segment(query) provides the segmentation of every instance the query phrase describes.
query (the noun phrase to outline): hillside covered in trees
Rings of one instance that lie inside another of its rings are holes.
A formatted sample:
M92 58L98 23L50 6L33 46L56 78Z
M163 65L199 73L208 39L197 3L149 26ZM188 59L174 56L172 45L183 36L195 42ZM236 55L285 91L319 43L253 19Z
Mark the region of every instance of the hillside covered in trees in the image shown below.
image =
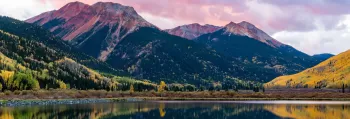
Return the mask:
M75 49L71 48L63 42L51 36L50 33L38 27L16 20L6 17L1 17L0 20L0 45L0 90L20 90L43 89L65 89L69 88L80 89L94 89L117 90L128 90L131 84L136 86L138 91L146 89L150 90L156 88L156 85L146 81L140 81L124 77L119 77L110 74L121 74L123 73L108 66L108 65L87 55L76 52ZM91 67L95 69L87 68ZM102 74L98 72L104 72Z
M84 54L73 48L65 42L58 38L56 38L49 32L41 27L20 21L7 17L0 17L0 45L1 60L0 64L1 74L0 78L1 84L1 90L18 90L41 89L94 89L117 90L130 90L131 83L135 91L156 90L158 82L152 82L147 80L127 78L128 72L111 68L108 64L100 61L90 56ZM168 84L165 90L182 91L188 91L209 89L209 90L232 89L242 88L247 89L256 85L252 82L239 80L235 78L228 77L220 82L213 82L212 79L204 82L207 85L194 85L187 83L182 83L170 82L171 80L167 80Z
M265 84L265 87L270 88L339 88L337 89L342 88L349 87L350 85L350 50L344 52L329 59L313 67L296 74L283 76L278 77L271 81Z

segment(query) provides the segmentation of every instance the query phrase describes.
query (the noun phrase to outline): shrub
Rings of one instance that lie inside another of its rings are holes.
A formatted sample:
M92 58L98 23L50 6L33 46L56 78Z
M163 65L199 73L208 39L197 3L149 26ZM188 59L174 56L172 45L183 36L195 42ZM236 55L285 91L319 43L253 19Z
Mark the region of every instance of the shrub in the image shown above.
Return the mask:
M10 95L11 93L11 91L7 91L9 90L5 91L5 95Z
M29 91L28 90L24 90L23 92L22 90L22 95L27 95Z
M14 93L16 95L20 95L22 93L18 90L15 90Z

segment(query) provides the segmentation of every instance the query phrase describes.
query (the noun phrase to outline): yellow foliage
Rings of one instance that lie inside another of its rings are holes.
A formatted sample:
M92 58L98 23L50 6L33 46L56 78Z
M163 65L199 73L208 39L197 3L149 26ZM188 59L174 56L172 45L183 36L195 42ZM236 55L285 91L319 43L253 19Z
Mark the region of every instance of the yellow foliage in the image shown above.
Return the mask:
M104 78L103 77L102 75L95 71L85 66L78 63L72 59L66 57L64 58L55 62L60 63L61 63L65 61L66 61L78 64L89 72L89 75L90 79L91 79L96 82L100 79Z
M58 80L57 81L59 85L59 88L62 89L67 89L67 85L63 82Z
M166 84L164 81L161 81L159 87L158 88L158 92L163 92L165 90Z
M350 110L348 107L342 108L338 107L341 105L266 105L265 104L264 109L269 111L278 116L284 118L303 119L349 119L350 117L349 112L350 114Z
M311 68L305 70L299 73L292 75L282 76L278 77L271 81L265 84L264 83L265 88L284 88L288 87L290 88L299 87L303 87L312 88L317 87L338 88L342 88L343 83L344 84L350 86L350 50L344 52L325 61Z
M16 68L18 68L18 69L23 71L26 70L26 67L25 67L20 64L18 64Z
M5 82L6 82L12 77L13 77L15 72L13 71L11 71L1 70L1 74L0 75Z
M4 108L0 114L0 119L16 119L14 117L13 110L5 109Z
M10 58L9 58L0 52L0 62L1 64L9 67L16 68L23 71L26 70L26 69L27 68L22 65L17 63L17 61ZM15 70L14 68L13 70Z
M159 106L160 117L164 117L166 113L165 108L165 104L163 103L162 102Z
M130 86L130 90L129 91L130 93L134 93L134 87L132 83Z

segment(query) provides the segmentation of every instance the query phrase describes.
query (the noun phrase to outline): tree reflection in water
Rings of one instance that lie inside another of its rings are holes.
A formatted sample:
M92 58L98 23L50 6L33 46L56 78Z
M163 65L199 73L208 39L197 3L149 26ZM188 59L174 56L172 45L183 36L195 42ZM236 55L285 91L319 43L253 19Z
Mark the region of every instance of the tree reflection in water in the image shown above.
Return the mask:
M0 107L0 119L63 119L68 119L72 118L77 119L118 119L118 118L122 119L126 118L131 119L171 119L175 118L188 119L196 118L207 119L223 119L228 118L251 119L275 119L284 118L307 119L326 119L330 118L335 119L350 119L350 105L330 105L322 104L318 105L314 104L245 104L225 102L226 103L197 102L137 102L133 103L104 103L94 104L72 105L62 105L40 106L7 107Z

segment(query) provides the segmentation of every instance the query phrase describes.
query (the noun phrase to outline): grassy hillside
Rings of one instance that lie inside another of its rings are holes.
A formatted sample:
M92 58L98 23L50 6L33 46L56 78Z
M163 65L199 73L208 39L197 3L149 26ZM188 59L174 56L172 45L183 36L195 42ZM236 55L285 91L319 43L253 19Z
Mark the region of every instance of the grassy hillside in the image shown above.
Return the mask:
M343 84L347 87L350 86L350 50L349 50L331 58L313 67L296 74L278 77L270 82L266 83L264 87L271 88L342 88Z

